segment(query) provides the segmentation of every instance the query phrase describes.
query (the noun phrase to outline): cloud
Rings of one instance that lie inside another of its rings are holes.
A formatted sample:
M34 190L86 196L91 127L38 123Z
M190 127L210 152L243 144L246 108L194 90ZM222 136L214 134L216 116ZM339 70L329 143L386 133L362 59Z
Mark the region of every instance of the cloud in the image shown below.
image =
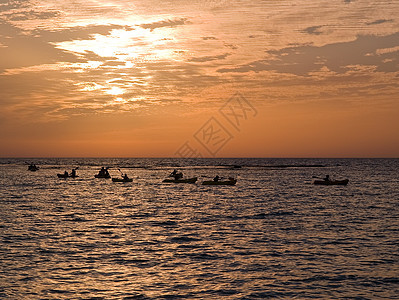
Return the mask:
M78 40L91 39L95 34L100 35L109 35L112 30L122 29L129 30L133 30L131 27L113 24L107 25L97 25L77 26L55 30L46 30L36 29L31 31L31 35L39 37L45 41L50 42L58 42Z
M303 31L304 32L309 34L318 35L322 34L322 32L318 30L324 26L321 25L319 26L313 26L305 28Z
M366 25L377 25L390 22L393 22L393 19L380 19L378 20L374 20L376 21L366 23Z
M217 38L212 36L206 36L201 38L204 40L217 40Z
M399 33L385 36L360 36L354 41L329 44L319 47L309 45L284 48L280 50L276 50L268 51L270 58L259 60L233 68L222 68L217 71L221 73L234 72L242 73L253 71L253 72L270 71L281 73L289 73L300 76L307 76L311 72L319 70L325 66L330 70L339 74L344 74L347 70L348 66L355 65L375 66L376 71L385 72L394 72L398 71L398 58L391 52L376 56L374 55L370 56L369 53L376 53L377 49L393 48L399 45ZM390 60L385 59L390 58Z
M56 48L51 44L38 37L25 35L20 32L12 38L4 39L0 41L5 47L0 47L0 57L6 57L7 59L0 60L0 73L4 72L5 69L19 68L23 67L61 62L75 62L79 61L76 55L67 52Z
M30 5L29 1L20 1L14 0L16 1L4 1L0 2L0 13L12 10L24 8L28 8ZM5 3L2 3L3 2Z
M187 21L187 18L179 18L181 19L176 19L172 20L168 19L169 20L164 20L156 22L145 24L139 26L145 29L150 29L151 31L158 28L167 27L174 27L183 25L188 24L191 22Z
M208 56L193 58L188 61L191 62L207 62L216 60L220 60L224 59L231 54L227 53L225 54L212 56Z
M112 30L119 29L125 29L127 26L115 25L95 25L81 26L50 31L41 29L36 29L32 31L27 31L16 27L8 23L0 23L0 44L3 45L0 49L0 57L7 57L7 60L0 60L0 74L5 70L47 64L54 64L62 62L74 63L75 62L85 62L89 60L96 61L101 61L110 60L110 57L102 57L90 51L78 54L57 47L57 43L61 42L81 40L92 40L94 35L108 35Z
M7 19L11 21L19 21L36 20L38 19L43 20L55 18L60 16L60 12L56 11L49 11L43 12L31 10L25 12L13 13L3 14L3 16Z

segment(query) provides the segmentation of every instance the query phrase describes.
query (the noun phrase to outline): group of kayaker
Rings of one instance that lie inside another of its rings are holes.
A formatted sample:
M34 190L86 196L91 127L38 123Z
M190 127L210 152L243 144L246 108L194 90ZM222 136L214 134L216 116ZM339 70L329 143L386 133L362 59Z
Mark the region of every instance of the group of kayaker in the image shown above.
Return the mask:
M110 177L110 175L108 171L108 168L102 167L99 172L98 175L98 177Z
M169 175L168 177L172 177L174 179L167 179L162 182L172 182L181 183L179 182L188 183L195 183L198 177L190 178L186 179L181 171L174 169ZM236 183L235 179L231 177L228 177L228 180L224 180L217 174L212 181L205 181L205 183L224 184L230 184L232 185ZM79 177L75 171L80 167L72 168L70 173L66 170L62 173L57 174L58 178L74 178ZM111 178L110 172L108 171L109 167L101 167L98 173L93 177L98 178ZM121 178L112 178L114 182L132 182L133 179L129 177L126 173L122 173L121 169L118 169L121 174ZM33 166L38 169L39 168L32 164L28 169L30 170Z
M67 177L76 177L76 169L74 169L76 168L72 169L70 175L65 169L64 176Z

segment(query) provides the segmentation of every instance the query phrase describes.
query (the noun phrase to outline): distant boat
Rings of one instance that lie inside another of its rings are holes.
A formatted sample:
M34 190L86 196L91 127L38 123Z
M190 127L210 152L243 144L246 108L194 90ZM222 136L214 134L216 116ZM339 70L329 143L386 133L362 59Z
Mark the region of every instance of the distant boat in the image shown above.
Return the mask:
M222 180L217 181L211 180L213 181L204 181L203 180L202 185L235 185L237 181L238 180L234 179L232 180L226 180L222 181Z
M65 173L61 174L57 174L57 177L60 178L75 178L80 176L77 175L73 176L69 174L64 174Z
M347 185L349 181L348 179L343 179L345 180L315 180L314 183L316 185Z
M164 179L163 182L166 183L195 183L197 181L197 177L192 177L194 178L182 179Z
M131 178L112 178L112 181L115 182L131 182L134 180Z
M40 170L38 169L40 168L35 165L29 165L28 168L28 170L34 172L38 170Z

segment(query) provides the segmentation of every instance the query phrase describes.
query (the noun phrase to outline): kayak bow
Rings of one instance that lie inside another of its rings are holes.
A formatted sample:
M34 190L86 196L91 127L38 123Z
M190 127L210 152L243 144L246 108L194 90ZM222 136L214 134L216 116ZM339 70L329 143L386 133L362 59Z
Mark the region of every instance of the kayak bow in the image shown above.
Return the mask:
M220 181L204 181L203 180L202 185L235 185L237 181L235 178L234 180Z
M347 185L349 181L350 180L346 179L344 180L315 180L314 183L316 185Z
M164 179L163 182L166 183L195 183L197 181L197 177L192 177L194 178L182 179L177 179L179 180L171 179Z
M112 181L115 182L131 182L134 180L131 178L126 179L122 178L112 178Z

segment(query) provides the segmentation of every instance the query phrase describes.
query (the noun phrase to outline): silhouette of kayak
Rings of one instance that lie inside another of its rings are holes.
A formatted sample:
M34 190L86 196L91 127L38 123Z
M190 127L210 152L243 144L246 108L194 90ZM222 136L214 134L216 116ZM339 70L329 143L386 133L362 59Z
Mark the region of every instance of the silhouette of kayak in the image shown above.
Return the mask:
M126 179L122 178L112 178L112 181L115 182L131 182L134 180L131 178Z
M78 175L72 176L68 174L69 175L61 174L57 174L57 177L60 178L73 178L80 177Z
M346 179L344 180L315 180L314 183L316 185L347 185L349 181L350 180Z
M233 179L235 180L219 181L204 181L203 180L202 185L235 185L237 181L237 180Z
M182 179L177 179L179 180L171 179L164 179L163 182L166 183L195 183L197 181L197 177L192 177L194 178Z
M97 175L99 174L95 175L95 178L100 178L109 179L112 177L109 175Z
M35 166L28 166L28 170L34 172L40 169L38 168L40 167Z

